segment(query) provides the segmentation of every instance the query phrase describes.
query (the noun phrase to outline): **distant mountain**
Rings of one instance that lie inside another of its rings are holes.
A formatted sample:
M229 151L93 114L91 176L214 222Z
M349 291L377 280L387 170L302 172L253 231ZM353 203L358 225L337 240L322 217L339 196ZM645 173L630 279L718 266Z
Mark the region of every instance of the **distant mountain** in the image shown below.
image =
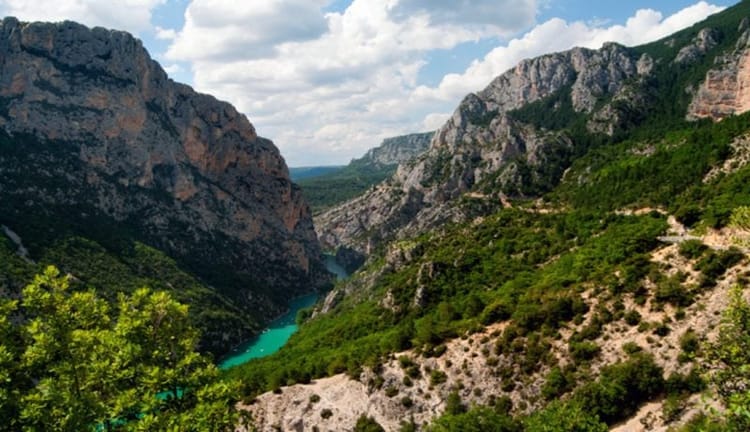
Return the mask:
M360 167L392 167L410 160L422 154L429 148L430 142L435 134L434 132L424 132L395 137L386 139L377 147L371 149L361 158L352 160L349 166Z
M340 170L344 166L314 166L310 167L289 167L290 178L295 182L302 180L332 173Z
M174 290L178 298L189 303L194 317L204 331L204 346L216 353L227 350L284 309L289 298L318 288L326 279L309 209L298 187L290 181L286 165L272 141L259 137L251 123L231 105L172 81L131 34L99 28L90 29L75 23L23 23L11 17L0 24L0 223L19 236L33 262L57 264L82 284L110 294L153 282ZM28 281L17 281L11 268L0 275L1 290L13 291ZM176 277L167 280L167 270Z
M426 132L385 139L379 146L371 149L362 157L358 159L354 159L346 166L321 175L299 177L299 183L305 196L315 213L322 211L365 192L374 185L381 182L395 173L398 164L408 161L420 155L428 148L434 132Z

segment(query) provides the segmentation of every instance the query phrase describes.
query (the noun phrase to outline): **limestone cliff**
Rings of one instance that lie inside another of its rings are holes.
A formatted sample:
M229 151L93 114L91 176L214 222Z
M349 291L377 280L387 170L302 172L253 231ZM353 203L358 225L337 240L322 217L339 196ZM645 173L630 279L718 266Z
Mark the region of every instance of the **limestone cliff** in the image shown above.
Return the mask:
M333 248L344 244L366 254L386 238L405 237L448 221L460 220L463 216L454 201L483 181L497 181L504 190L520 193L526 176L522 171L531 167L531 176L557 154L569 152L575 145L566 135L519 120L513 114L519 109L555 95L562 95L558 105L567 104L571 115L599 115L611 130L616 115L609 106L599 107L600 99L620 95L630 88L626 85L651 72L643 64L648 62L648 55L639 57L625 47L615 44L608 44L599 50L578 48L525 61L498 77L483 91L467 96L444 126L438 130L428 151L416 159L400 165L394 177L368 193L322 215L317 218L319 234L324 245Z
M61 221L74 233L107 238L100 227L126 231L139 240L163 250L224 294L233 304L262 321L280 312L291 296L316 288L325 278L311 215L298 187L289 180L287 165L272 142L258 136L252 124L231 105L172 81L135 38L127 33L96 28L90 29L75 23L24 23L8 17L0 23L0 125L4 137L14 151L0 154L0 208L0 221L23 235L25 215L45 215L49 221ZM248 333L234 329L235 334L221 343L228 346Z
M750 30L745 29L744 33L737 41L734 50L718 58L715 67L708 71L704 81L700 86L688 110L687 118L695 120L703 118L710 118L716 120L720 120L730 115L743 113L750 110ZM740 27L747 27L749 23L746 19Z
M370 149L362 158L353 160L350 165L361 165L363 164L378 167L382 167L392 165L397 165L408 161L424 153L429 147L431 140L434 136L434 132L428 132L407 135L384 139L382 143L377 147Z
M662 40L641 47L629 48L610 42L598 50L579 48L526 60L494 79L484 90L466 96L449 120L437 131L428 151L416 159L400 165L393 177L367 193L315 217L319 235L326 248L345 246L366 254L390 240L408 237L446 222L465 220L472 201L504 206L506 196L528 198L538 197L560 180L576 154L582 154L591 143L611 141L653 118L668 118L674 122L707 118L718 120L750 110L750 18L730 22L733 18L719 26L699 24ZM655 123L652 128L664 127Z

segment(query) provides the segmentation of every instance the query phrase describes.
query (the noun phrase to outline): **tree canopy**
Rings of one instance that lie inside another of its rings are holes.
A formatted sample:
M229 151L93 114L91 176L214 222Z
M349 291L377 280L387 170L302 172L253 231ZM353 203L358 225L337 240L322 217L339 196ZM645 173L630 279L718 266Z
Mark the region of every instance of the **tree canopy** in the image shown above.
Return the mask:
M234 406L235 389L233 383L217 380L219 372L210 359L196 352L199 334L189 323L187 306L173 300L169 294L142 288L130 295L120 294L114 306L91 291L71 291L70 276L62 276L55 267L50 266L24 289L21 301L4 301L0 306L0 410L6 430L39 430L78 431L91 430L122 431L145 431L178 430L182 431L233 430L239 418Z

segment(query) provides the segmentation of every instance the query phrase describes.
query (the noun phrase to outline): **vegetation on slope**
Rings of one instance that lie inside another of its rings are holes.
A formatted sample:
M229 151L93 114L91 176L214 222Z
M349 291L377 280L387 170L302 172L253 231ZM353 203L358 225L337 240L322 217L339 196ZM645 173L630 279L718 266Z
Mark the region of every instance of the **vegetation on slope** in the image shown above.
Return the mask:
M302 178L296 182L301 186L304 195L314 213L319 213L362 194L379 183L393 175L396 171L397 165L387 165L383 166L364 163L356 163L359 161L353 161L348 165L332 172L309 178Z
M157 250L135 241L116 253L93 241L77 236L65 237L37 250L33 261L25 260L16 254L17 246L0 233L0 289L13 296L17 295L34 274L39 273L48 265L57 265L64 273L76 276L71 283L74 290L97 290L98 295L111 301L116 300L119 293L130 294L145 286L169 293L180 302L192 305L190 315L192 325L213 336L203 340L202 347L205 351L219 352L227 349L216 336L228 331L246 331L259 329L257 322L242 314L226 300L192 276L184 272L173 260Z
M637 53L649 53L657 62L653 78L645 83L648 110L636 112L611 138L590 134L585 127L585 117L571 114L549 119L549 109L564 110L570 107L558 100L544 100L512 113L515 120L559 130L577 144L548 175L531 178L521 196L543 196L540 202L516 202L513 209L502 209L496 199L465 198L461 204L476 220L451 226L390 247L408 249L410 258L404 262L389 262L384 249L348 284L356 294L344 299L332 312L311 318L278 354L230 371L229 376L241 378L247 396L343 371L358 379L363 365L376 370L388 355L408 348L426 357L442 355L446 340L464 336L495 322L507 324L496 340L495 355L511 359L523 376L550 370L545 399L563 398L525 418L522 408L509 413L483 407L448 414L434 423L433 430L539 430L538 425L550 426L544 430L602 430L634 413L639 405L660 395L673 402L706 386L699 374L663 378L663 371L652 357L633 346L630 360L604 367L598 381L588 368L600 353L595 341L606 324L622 320L660 337L669 333L669 323L640 323L640 317L625 309L625 301L683 308L708 289L745 254L735 249L719 252L686 247L684 254L692 254L702 278L696 287L666 275L649 257L659 244L655 238L667 230L663 211L628 217L621 210L653 207L674 214L689 226L724 227L738 207L750 205L750 167L708 178L707 173L732 155L731 143L749 132L750 114L733 117L718 123L684 121L688 100L683 89L700 81L721 51L734 45L740 19L750 13L750 2L744 2L730 11L672 37L683 42L664 48L664 41L633 49ZM706 26L715 26L721 35L719 48L668 79L676 51ZM568 369L555 368L559 360L549 354L551 344L561 338L559 330L577 328L567 341ZM491 177L474 188L492 197L498 191ZM603 303L593 311L580 295L588 291ZM365 292L355 290L357 284L368 287ZM696 345L686 336L685 347Z
M294 182L298 182L305 179L316 177L323 175L330 174L341 169L343 166L317 166L313 167L290 167L289 169L290 177Z

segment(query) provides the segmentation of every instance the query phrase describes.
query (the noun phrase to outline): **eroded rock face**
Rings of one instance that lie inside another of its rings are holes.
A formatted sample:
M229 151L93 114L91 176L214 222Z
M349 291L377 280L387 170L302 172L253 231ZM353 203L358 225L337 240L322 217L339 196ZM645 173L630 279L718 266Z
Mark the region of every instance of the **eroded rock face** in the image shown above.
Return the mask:
M718 31L712 28L705 28L700 31L693 40L692 43L680 49L674 61L674 62L679 64L692 62L696 60L718 45L719 34Z
M317 217L318 231L322 242L329 248L345 245L366 254L386 239L405 238L442 223L462 220L464 216L454 202L478 183L495 176L501 188L517 191L523 188L525 167L531 167L531 172L545 165L556 152L569 150L573 144L564 134L543 130L514 119L512 112L531 103L564 91L574 113L593 114L600 120L590 129L611 134L618 113L608 111L596 112L598 100L620 94L625 100L628 80L651 72L653 61L648 58L637 57L625 47L611 43L598 50L578 48L525 61L498 77L481 92L467 96L444 126L438 130L428 151L414 160L401 164L393 178L364 195Z
M247 311L265 319L278 313L291 296L314 288L325 279L310 212L297 186L290 181L285 162L272 142L258 136L252 124L232 106L172 81L135 38L126 33L96 28L90 29L75 23L23 23L8 17L0 25L0 128L26 146L19 154L24 167L13 166L0 155L0 166L15 183L0 184L0 199L18 204L9 211L49 211L62 205L78 208L84 219L92 214L132 230L144 241L163 250L195 270ZM24 189L20 186L27 178L55 180Z
M710 118L714 120L720 120L728 116L743 113L750 110L750 31L745 30L742 36L738 39L734 51L718 58L716 66L707 73L705 80L699 88L688 110L687 119L694 120L705 118Z
M400 164L416 157L425 152L429 148L434 132L425 132L384 139L382 143L377 147L370 149L362 158L352 161L352 164L362 164L379 167Z

